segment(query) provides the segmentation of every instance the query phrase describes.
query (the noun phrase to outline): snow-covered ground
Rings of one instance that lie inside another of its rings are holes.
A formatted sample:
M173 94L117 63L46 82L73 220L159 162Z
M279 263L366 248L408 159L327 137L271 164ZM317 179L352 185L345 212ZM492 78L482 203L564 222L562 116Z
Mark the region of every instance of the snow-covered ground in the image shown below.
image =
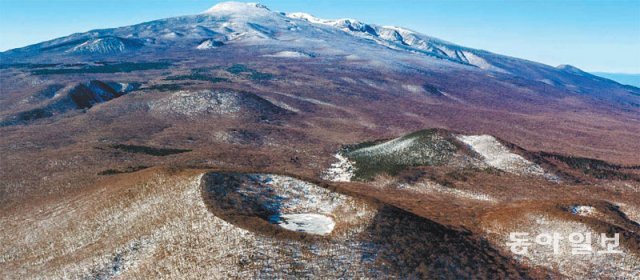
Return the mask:
M492 196L485 194L458 189L443 186L437 183L429 181L425 181L414 184L402 184L398 187L403 188L418 192L419 193L431 193L442 194L450 196L457 198L475 200L490 202L494 202L496 200Z
M134 49L141 46L141 43L130 42L126 39L109 36L110 37L99 38L91 40L86 41L68 50L68 52L77 53L96 53L107 54L114 53L123 52L129 49Z
M538 165L527 160L521 156L513 153L506 147L500 143L497 139L489 135L460 135L456 137L464 143L470 146L472 149L483 157L486 164L497 169L510 173L526 175L544 175L545 171Z
M281 51L273 54L265 55L263 56L267 57L284 58L310 58L311 56L307 54L301 52L293 51Z
M341 216L342 225L351 218L360 220L363 225L349 227L353 234L332 235L324 242L310 242L292 239L279 239L245 229L212 214L202 199L200 174L171 176L159 174L145 177L145 181L124 183L113 188L108 188L42 206L35 213L21 213L17 217L0 216L0 235L2 239L0 246L0 279L161 279L195 279L224 278L262 279L269 278L286 279L294 277L312 278L322 275L327 278L374 278L382 273L362 256L376 256L377 248L367 244L367 240L359 239L376 213L346 207L350 217ZM288 223L309 221L308 216L288 216ZM306 228L327 233L330 224L325 221L319 226ZM357 213L368 213L361 217ZM251 263L247 267L240 263Z
M202 50L213 49L217 48L223 45L221 42L210 39L208 39L204 41L197 46L196 49Z
M400 152L401 151L406 150L411 148L416 139L414 138L409 138L399 137L401 138L396 138L382 143L356 150L353 154L359 154L382 155L388 155Z
M277 210L279 215L290 214L313 213L330 214L341 204L346 200L345 196L328 190L311 183L287 176L267 174L252 174L251 177L255 184L242 189L242 191L253 192L269 196L266 200L273 198L277 200L278 209ZM268 190L268 194L263 193ZM263 188L268 186L268 189Z
M597 210L596 208L591 206L585 205L575 205L570 208L570 212L573 214L581 216L592 216L596 214Z
M181 91L159 94L157 99L148 102L149 111L154 115L158 115L174 117L178 116L194 118L206 115L224 115L232 118L245 116L250 117L254 113L264 115L271 113L277 114L287 112L286 110L254 94L227 89L215 89L213 90L199 90ZM239 114L240 111L246 114Z
M354 169L353 162L351 161L343 155L339 153L333 156L339 161L331 164L331 167L326 170L322 175L322 178L325 180L337 182L349 182L354 175Z
M479 68L484 70L488 70L498 72L503 72L505 73L508 72L491 64L484 59L477 55L471 52L467 51L463 51L460 53L462 53L466 62Z
M177 115L192 117L205 114L226 115L240 111L242 105L241 94L233 91L224 90L220 91L202 90L198 91L180 91L172 93L168 96L150 103L149 105L151 113L160 114Z
M408 91L412 93L421 94L419 93L424 93L424 89L420 86L418 85L406 84L402 86L404 87L403 88Z
M325 235L331 233L335 227L335 223L332 217L314 213L303 213L299 214L285 214L272 216L270 220L274 223L288 230L308 233L320 235Z

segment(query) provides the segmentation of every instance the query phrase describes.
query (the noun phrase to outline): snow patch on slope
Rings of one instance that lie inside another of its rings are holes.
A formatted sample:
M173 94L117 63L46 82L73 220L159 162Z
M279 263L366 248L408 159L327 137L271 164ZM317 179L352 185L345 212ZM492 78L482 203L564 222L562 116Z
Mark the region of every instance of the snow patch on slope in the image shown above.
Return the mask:
M545 174L544 170L538 165L527 160L521 156L513 153L506 147L500 143L497 139L489 135L472 135L468 136L462 135L458 135L457 139L470 146L472 149L483 157L486 164L497 169L507 172L517 174L539 175L541 176Z
M486 194L457 189L443 186L437 183L430 181L427 181L414 184L400 184L397 188L404 189L408 189L414 191L418 193L424 193L441 194L458 198L474 200L489 202L494 202L497 200L491 196Z
M223 45L223 43L219 41L212 40L211 38L200 43L196 48L196 49L201 50L214 49L219 47Z
M251 176L255 181L270 187L276 192L278 201L279 212L282 214L291 214L310 213L315 212L327 215L332 213L335 209L347 199L344 195L339 194L320 187L314 184L287 176L275 175L256 174Z
M323 173L322 178L325 180L336 182L350 182L352 177L354 176L354 169L353 162L346 157L339 153L334 156L338 161L332 164L330 168L329 168Z
M307 54L301 52L293 51L281 51L273 54L265 55L264 54L265 57L284 58L310 58L311 56Z
M596 214L597 210L596 208L591 206L585 205L575 205L570 208L570 212L575 215L584 216L592 216Z
M143 44L127 39L119 38L110 36L110 37L99 38L93 39L88 40L74 47L66 52L81 53L98 53L103 54L124 52L125 51L131 49L139 48Z
M404 87L403 88L408 91L412 93L421 94L419 93L424 93L424 91L422 87L418 85L406 84L402 86Z
M353 153L362 154L367 154L380 156L381 155L388 155L397 153L411 148L416 138L407 138L401 137L397 138L372 146L363 148L356 151Z
M483 58L471 52L467 51L462 51L467 62L468 63L477 67L484 70L489 70L499 72L506 72L506 71L491 64Z
M216 114L220 115L234 113L240 111L240 106L237 94L232 92L224 92L203 90L194 92L186 91L180 91L172 94L168 97L155 101L150 104L150 108L152 112L164 113L191 116L203 114Z

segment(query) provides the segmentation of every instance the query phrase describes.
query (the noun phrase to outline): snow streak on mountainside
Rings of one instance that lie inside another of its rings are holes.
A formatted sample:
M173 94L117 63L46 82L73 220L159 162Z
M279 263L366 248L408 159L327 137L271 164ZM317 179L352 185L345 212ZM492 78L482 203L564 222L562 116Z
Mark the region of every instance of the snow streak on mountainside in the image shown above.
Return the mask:
M130 40L122 38L108 36L105 37L89 40L82 43L70 49L69 52L85 53L115 53L137 48L142 46L142 44L134 40Z
M488 165L497 169L516 174L524 174L543 175L544 171L541 167L523 158L522 156L512 153L496 139L489 135L459 135L458 139L472 148L476 152L480 154Z
M468 49L437 39L420 34L414 31L399 27L391 26L380 26L364 23L354 19L349 19L327 20L318 18L306 13L292 13L287 15L289 18L305 20L311 23L335 27L350 34L372 40L378 44L393 49L421 53L465 64L473 65L485 70L502 71L503 70L490 64L483 58L473 53L473 50Z

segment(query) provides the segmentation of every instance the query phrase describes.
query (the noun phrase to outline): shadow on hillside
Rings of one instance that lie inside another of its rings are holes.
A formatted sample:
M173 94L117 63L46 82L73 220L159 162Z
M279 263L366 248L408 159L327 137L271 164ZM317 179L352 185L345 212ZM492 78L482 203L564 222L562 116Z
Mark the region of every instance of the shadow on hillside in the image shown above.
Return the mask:
M550 272L531 269L518 264L512 258L502 255L485 240L479 238L466 231L452 229L400 209L390 206L383 206L366 232L368 238L371 242L370 246L374 248L374 255L366 255L362 258L372 258L372 262L385 274L402 278L431 279L439 278L447 279L531 279L546 278Z

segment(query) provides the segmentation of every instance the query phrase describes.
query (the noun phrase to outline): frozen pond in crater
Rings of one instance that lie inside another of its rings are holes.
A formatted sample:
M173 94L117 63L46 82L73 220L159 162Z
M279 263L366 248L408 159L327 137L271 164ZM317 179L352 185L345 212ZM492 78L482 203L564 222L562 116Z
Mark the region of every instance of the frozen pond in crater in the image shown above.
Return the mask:
M270 222L288 230L320 235L325 235L331 233L335 226L333 218L324 215L312 213L306 213L304 214L280 214L274 215L269 218Z
M312 183L291 177L273 174L249 173L209 173L202 179L205 189L205 198L213 211L222 217L229 217L231 222L240 224L249 229L255 229L256 225L252 222L245 223L241 217L251 216L284 230L315 235L331 235L339 222L349 226L359 224L358 220L374 218L375 212L369 206L348 196L335 192Z

